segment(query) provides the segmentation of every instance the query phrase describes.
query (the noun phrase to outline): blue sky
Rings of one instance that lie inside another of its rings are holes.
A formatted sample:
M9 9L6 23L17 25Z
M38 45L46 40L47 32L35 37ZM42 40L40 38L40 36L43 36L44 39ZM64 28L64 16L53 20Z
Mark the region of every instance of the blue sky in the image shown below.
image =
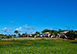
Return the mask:
M17 29L24 32L29 32L27 33L32 32L39 31L40 33L43 29L47 28L50 29L59 28L63 29L67 29L67 27L71 27L73 29L77 29L77 21L76 23L77 19L77 0L0 0L0 33L9 32L13 33L13 31Z

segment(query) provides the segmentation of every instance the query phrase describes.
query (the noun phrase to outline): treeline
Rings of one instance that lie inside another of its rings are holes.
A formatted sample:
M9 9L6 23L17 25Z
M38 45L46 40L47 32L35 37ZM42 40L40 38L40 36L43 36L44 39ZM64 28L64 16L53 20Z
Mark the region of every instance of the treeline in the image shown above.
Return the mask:
M11 34L8 35L4 34L0 34L0 39L2 39L6 38L4 39L9 38L7 39L11 38L15 38L17 36L15 35L9 35Z
M19 31L16 30L13 32L19 35L17 37L14 33L14 35L12 35L8 34L10 35L0 34L0 39L6 38L10 38L23 37L41 37L42 35L42 37L46 35L43 35L44 33L49 32L50 36L48 37L54 36L55 38L59 36L59 34L61 38L65 38L65 34L66 35L68 39L73 39L77 38L77 31L75 30L63 30L59 29L58 31L56 30L44 29L45 30L41 31L41 33L37 31L33 34L31 35L30 35L27 33L20 34ZM68 32L62 35L61 33L65 31L69 31Z

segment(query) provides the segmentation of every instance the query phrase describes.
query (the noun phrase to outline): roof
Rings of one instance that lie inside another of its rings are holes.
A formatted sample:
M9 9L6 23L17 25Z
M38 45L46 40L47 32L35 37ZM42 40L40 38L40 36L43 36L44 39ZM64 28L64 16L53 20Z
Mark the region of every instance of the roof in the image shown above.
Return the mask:
M45 32L44 34L51 34L49 32Z
M65 32L60 32L62 33L66 33L70 31L63 31Z
M32 34L30 35L34 34L36 34L32 32L27 34Z

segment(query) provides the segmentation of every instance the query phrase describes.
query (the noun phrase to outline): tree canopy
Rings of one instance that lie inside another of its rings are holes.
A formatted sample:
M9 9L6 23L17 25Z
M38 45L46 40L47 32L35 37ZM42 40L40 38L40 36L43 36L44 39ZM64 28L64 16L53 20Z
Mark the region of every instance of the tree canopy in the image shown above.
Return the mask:
M43 33L47 32L51 33L52 31L48 29L45 29L41 32Z
M66 33L66 36L69 38L74 39L75 37L75 32L74 31L70 31Z
M37 31L35 33L36 35L41 33Z
M17 29L16 31L15 29L14 33L18 33Z

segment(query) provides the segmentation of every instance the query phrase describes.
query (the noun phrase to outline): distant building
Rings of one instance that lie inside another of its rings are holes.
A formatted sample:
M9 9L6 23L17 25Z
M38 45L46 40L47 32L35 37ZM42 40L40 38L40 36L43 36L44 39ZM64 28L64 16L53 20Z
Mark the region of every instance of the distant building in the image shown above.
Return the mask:
M28 33L27 36L32 37L32 35L36 34L32 32L30 33Z
M46 37L50 37L51 34L48 32L46 32L42 34L44 35L42 36Z
M60 33L65 34L70 31L64 31Z
M67 38L67 36L65 34L70 31L62 31L64 32L60 32L59 37L62 38Z

